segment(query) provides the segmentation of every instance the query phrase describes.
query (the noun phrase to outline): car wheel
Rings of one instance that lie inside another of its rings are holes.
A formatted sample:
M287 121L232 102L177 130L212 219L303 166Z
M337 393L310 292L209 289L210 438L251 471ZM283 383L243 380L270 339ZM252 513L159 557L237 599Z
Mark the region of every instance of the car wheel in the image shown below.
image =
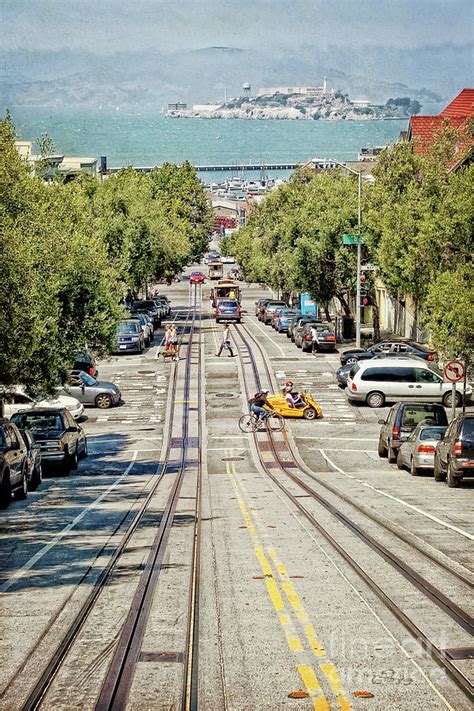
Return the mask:
M443 397L443 405L447 408L451 408L452 406L452 392L447 392ZM455 407L457 408L461 406L462 402L462 397L460 393L456 391L455 396Z
M65 456L60 468L60 472L62 476L67 476L70 474L71 468L71 460L68 451L65 451Z
M350 357L346 359L346 364L353 364L357 362L357 358L352 357Z
M42 475L42 468L41 463L35 466L29 485L30 490L35 491L41 484L43 480Z
M388 460L388 462L392 464L396 462L397 458L397 454L392 447L389 446L388 451L388 456L387 454Z
M18 500L26 500L28 493L28 482L26 470L26 467L24 467L22 472L22 476L21 485L18 489L15 490L14 494L14 498Z
M70 456L70 469L75 471L78 467L78 453L77 448L73 455Z
M420 475L421 472L420 472L419 468L416 467L414 463L414 459L413 458L411 459L410 472L412 476L416 476Z
M441 467L441 465L439 461L439 459L435 454L434 462L434 466L433 473L435 481L440 482L445 480L446 476Z
M456 476L453 471L451 462L449 460L447 470L447 483L448 487L452 488L456 488L459 487L461 480L462 477Z
M11 501L11 489L10 474L8 470L4 472L2 480L0 487L0 507L4 508L8 507Z
M88 448L87 437L84 442L84 447L83 451L79 454L78 455L79 460L88 456Z
M366 400L367 405L372 408L377 408L383 406L385 402L385 396L380 391L376 391L368 394Z
M317 415L316 410L312 407L308 407L304 410L303 414L303 418L307 420L312 420L316 419Z
M111 407L112 405L112 400L111 396L105 393L103 393L96 396L95 403L96 407L100 409L107 409Z
M399 470L403 470L405 467L403 463L403 458L402 460L401 452L399 451L397 456L396 463Z

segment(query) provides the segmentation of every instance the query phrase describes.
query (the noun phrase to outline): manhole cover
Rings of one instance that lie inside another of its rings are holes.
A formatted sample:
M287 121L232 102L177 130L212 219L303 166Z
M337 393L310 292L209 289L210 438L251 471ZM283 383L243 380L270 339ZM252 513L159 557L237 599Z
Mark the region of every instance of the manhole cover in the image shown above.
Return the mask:
M244 457L240 456L230 456L232 457L227 457L222 459L222 461L237 461L244 460Z
M230 398L234 397L234 393L222 392L220 393L216 393L215 397L220 398Z

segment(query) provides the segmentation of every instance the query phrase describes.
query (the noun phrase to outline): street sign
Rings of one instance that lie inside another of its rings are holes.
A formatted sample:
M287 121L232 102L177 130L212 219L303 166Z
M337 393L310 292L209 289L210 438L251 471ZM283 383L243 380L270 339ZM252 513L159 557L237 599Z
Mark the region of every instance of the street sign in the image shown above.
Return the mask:
M361 265L361 271L378 271L379 267L376 265L368 263L369 264Z
M454 360L447 363L444 369L444 374L447 380L453 383L457 382L463 379L464 375L465 367L461 361L458 360Z
M358 234L352 235L344 232L343 237L343 244L346 245L355 245L362 244L363 242L363 236L362 234Z

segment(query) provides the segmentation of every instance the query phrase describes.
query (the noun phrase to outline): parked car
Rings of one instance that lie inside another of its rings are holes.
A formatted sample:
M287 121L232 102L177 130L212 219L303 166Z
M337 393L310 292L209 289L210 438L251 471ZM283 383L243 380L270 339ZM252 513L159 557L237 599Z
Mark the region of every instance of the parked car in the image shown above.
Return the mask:
M83 405L96 407L102 409L107 409L121 402L121 391L113 382L99 381L85 373L81 371L72 371L69 376L68 381L63 387L63 392L71 395L78 399Z
M354 364L352 363L347 363L344 365L339 367L336 373L336 379L339 387L344 388L347 386L347 378ZM423 362L421 358L412 354L400 353L389 353L383 352L374 356L373 360L385 359L386 357L397 358L397 360L417 360Z
M453 419L441 440L437 444L434 460L434 477L436 481L443 481L447 476L447 483L449 487L458 487L463 477L474 473L474 413L463 413Z
M268 301L265 306L264 310L262 314L261 319L264 324L269 324L275 310L280 307L286 308L285 302L281 301Z
M197 271L195 271L190 274L189 280L190 284L201 284L205 283L205 276L203 272Z
M90 351L86 350L81 350L76 353L73 365L73 370L82 370L90 375L94 377L98 377L99 373L96 363L94 355Z
M12 492L17 499L26 499L28 491L28 457L26 445L16 425L3 418L0 421L0 507L5 508L10 504Z
M274 328L278 333L282 333L287 332L288 326L290 322L295 316L298 312L293 309L281 309L278 314L278 316L275 320Z
M77 468L79 458L87 455L87 441L84 431L74 420L66 408L43 408L32 411L14 413L11 420L18 428L31 430L41 449L42 463L58 467L63 475L68 475L72 469Z
M324 323L319 323L314 327L310 327L312 335L315 327L316 333L316 340L313 339L312 343L313 349L318 352L325 351L332 351L336 350L336 341L335 330L333 324L322 322Z
M163 319L169 316L171 312L171 307L170 302L167 296L162 294L153 296L153 300L157 306L161 306L163 314Z
M10 418L16 411L44 407L66 407L77 421L84 413L84 408L80 401L74 397L61 394L47 398L35 399L28 395L21 386L15 386L2 392L3 405L4 409L4 416Z
M267 298L263 298L265 299L259 299L259 300L255 302L255 315L257 316L258 320L261 320L266 304L271 300Z
M437 353L426 346L409 340L399 339L390 339L375 344L366 349L359 349L355 348L342 352L340 358L341 365L348 363L354 363L363 360L370 359L382 352L412 354L431 362L437 360Z
M280 315L283 310L287 310L288 306L280 306L274 310L271 317L269 322L271 327L275 329L276 321Z
M236 300L224 299L226 300L219 300L215 310L215 314L216 322L233 320L241 324L242 312L239 302Z
M130 315L130 320L139 320L144 337L145 348L150 346L154 336L154 330L153 323L151 319L146 312L137 311L133 311Z
M290 339L295 343L297 334L301 331L306 323L314 323L315 321L314 316L301 316L291 321L288 327L288 331Z
M399 469L407 468L413 476L419 475L422 470L433 470L434 464L434 457L437 443L443 436L447 428L446 426L418 425L406 438L402 437L401 445L398 451L397 460L397 465Z
M378 446L378 453L380 457L388 457L389 463L394 463L397 459L397 455L403 438L405 438L420 425L441 426L447 426L448 422L445 410L441 405L437 404L420 402L406 403L398 402L390 408L386 418L378 421L382 426L380 432Z
M27 429L19 429L21 435L26 446L27 452L27 475L28 489L33 491L37 489L42 482L42 469L41 450L40 446L36 441L32 432Z
M161 321L159 312L155 303L152 299L147 300L138 300L133 302L132 307L132 311L139 311L146 310L153 322L155 328L157 328L161 325Z
M300 326L297 327L295 331L295 344L298 348L302 348L303 351L309 352L312 347L312 337L311 328L321 322L316 321L313 316L313 319L302 321Z
M364 402L371 407L382 407L386 401L409 401L416 398L420 398L428 402L440 402L446 407L451 407L452 401L452 384L444 380L441 374L436 371L428 362L414 362L392 358L356 363L349 374L345 391L350 401ZM457 383L455 393L455 403L457 407L462 403L463 383ZM466 399L470 400L472 393L472 388L468 385L466 389Z
M115 352L121 353L123 352L142 353L145 347L144 335L139 321L131 319L125 319L118 323L116 334L116 345Z

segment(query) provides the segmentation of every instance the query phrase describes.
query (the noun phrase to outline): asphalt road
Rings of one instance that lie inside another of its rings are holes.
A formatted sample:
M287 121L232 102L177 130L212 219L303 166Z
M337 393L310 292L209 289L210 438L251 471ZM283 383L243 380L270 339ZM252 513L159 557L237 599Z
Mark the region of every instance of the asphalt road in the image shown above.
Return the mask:
M354 533L356 527L404 562L444 597L472 615L472 479L451 490L428 475L414 478L377 457L378 419L387 412L349 404L333 378L339 363L338 353L311 356L296 349L286 337L255 321L253 303L264 292L256 286L243 286L245 317L240 332L250 339L260 377L265 378L265 362L276 386L290 379L313 394L323 408L323 420L288 422L289 443L296 453L286 472L269 469L271 455L257 438L241 433L236 423L246 408L245 388L253 386L251 360L237 329L231 326L236 358L214 357L224 329L216 325L208 309L209 282L203 286L195 339L191 344L189 285L185 282L163 289L170 297L183 341L180 363L162 362L159 330L153 345L141 356L113 356L99 365L100 377L120 384L125 404L108 411L89 408L83 426L88 435L89 455L68 478L51 477L24 502L14 502L0 517L0 588L2 612L0 639L0 709L20 710L148 495L147 514L122 553L119 564L76 635L40 706L49 709L94 709L96 705L172 489L175 475L173 448L186 439L186 469L126 706L135 709L181 709L186 662L190 660L189 590L195 583L193 683L199 709L211 709L469 709L469 699L420 641L427 637L437 650L472 648L470 632L361 536ZM195 503L200 503L200 553L195 577L191 563L195 542ZM385 595L421 632L415 636L386 603ZM302 483L324 499L325 506L286 473L297 472ZM464 675L472 674L472 659L455 662ZM346 557L321 533L318 526L336 541ZM331 506L352 522L350 527L333 513ZM357 570L357 566L374 582L371 586Z

